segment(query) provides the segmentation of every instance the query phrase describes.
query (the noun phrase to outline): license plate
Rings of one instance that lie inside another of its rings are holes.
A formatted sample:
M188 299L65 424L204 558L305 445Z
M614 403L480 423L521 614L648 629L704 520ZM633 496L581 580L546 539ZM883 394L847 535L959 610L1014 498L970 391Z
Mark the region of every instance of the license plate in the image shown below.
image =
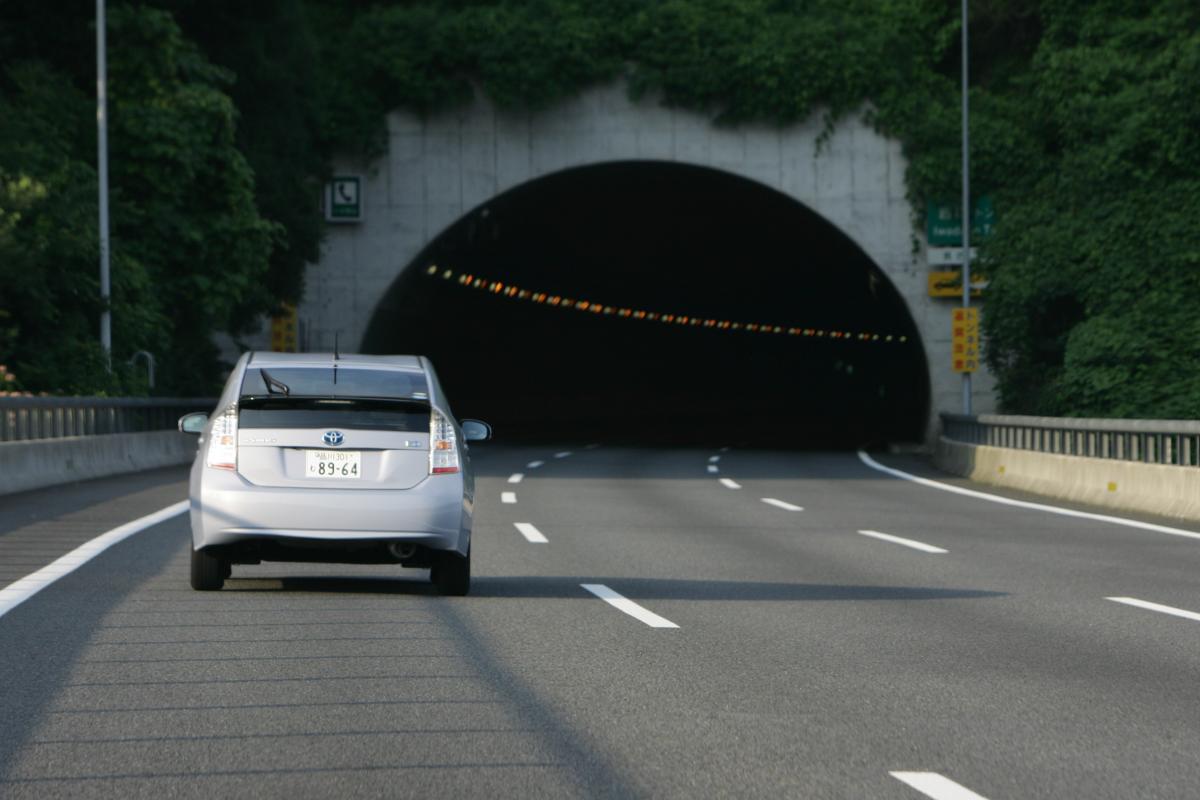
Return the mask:
M307 478L358 479L361 475L361 452L351 451L305 450L305 472Z

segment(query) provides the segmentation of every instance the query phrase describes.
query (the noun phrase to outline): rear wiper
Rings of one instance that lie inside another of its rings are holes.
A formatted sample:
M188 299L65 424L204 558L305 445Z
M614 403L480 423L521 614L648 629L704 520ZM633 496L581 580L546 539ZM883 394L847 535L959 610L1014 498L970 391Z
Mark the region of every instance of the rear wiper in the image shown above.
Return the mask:
M260 368L260 374L267 388L268 394L282 394L286 396L290 395L290 387L286 384L272 377L265 368Z

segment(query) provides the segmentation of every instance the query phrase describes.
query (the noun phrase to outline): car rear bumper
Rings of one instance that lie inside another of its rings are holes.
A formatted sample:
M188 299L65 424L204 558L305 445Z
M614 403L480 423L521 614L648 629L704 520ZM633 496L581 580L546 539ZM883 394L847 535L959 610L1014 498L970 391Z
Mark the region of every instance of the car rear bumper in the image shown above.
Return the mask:
M468 551L473 509L465 494L462 474L431 476L412 488L401 490L268 487L253 485L236 473L199 467L193 473L190 511L194 548L237 544L253 540L286 539L352 543L366 540L408 542L436 550Z

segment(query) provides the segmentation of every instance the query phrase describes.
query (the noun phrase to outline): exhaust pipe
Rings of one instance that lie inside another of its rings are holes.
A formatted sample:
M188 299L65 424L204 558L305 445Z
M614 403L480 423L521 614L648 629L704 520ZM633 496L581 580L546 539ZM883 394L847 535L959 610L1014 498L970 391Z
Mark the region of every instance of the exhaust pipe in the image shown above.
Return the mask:
M412 543L393 542L388 545L389 552L396 558L402 560L406 560L411 558L415 555L417 547Z

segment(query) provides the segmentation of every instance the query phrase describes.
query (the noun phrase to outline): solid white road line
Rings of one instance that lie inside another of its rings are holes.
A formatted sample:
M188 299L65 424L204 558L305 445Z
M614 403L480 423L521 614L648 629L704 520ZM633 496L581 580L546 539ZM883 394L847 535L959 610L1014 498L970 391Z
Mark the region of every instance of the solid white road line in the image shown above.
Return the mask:
M986 800L986 798L935 772L917 772L893 771L889 774L925 795L936 800Z
M522 473L514 473L508 477L507 482L511 484L519 484L523 480L524 474Z
M707 467L707 473L714 474L719 472L718 466L714 464L708 464Z
M721 457L720 455L715 455L711 457L707 460L711 463L716 463L720 461Z
M773 498L761 498L761 501L767 504L789 511L803 511L803 507L799 506L780 500Z
M1163 605L1128 597L1107 597L1106 599L1111 601L1179 617L1200 622L1200 613Z
M515 492L507 491L501 493L501 497L502 503L507 504L513 504L517 503L517 498Z
M920 477L880 464L863 451L859 451L858 455L861 461L869 467L896 477L923 485L928 487L1001 504L1066 516L1110 523L1145 530L1194 539L1200 539L1200 533L1146 522L1096 513L1080 511L1039 503L1018 500L959 487Z
M73 571L117 543L147 528L177 516L188 510L189 502L184 500L108 531L86 542L42 568L12 583L0 591L0 617L55 581Z
M583 588L619 610L654 628L678 628L678 625L646 609L602 584L580 584Z
M548 543L548 539L532 524L523 522L513 523L517 530L531 543Z
M559 459L568 457L572 455L572 451L562 451L554 454L554 458Z
M929 553L943 554L949 552L944 549L913 540L871 530L859 530L858 534L901 545Z
M528 463L526 468L532 469L536 469L542 466L545 462L540 460L536 460Z
M742 487L737 483L731 479L727 478L720 478L719 482L726 487L732 489L739 489Z

